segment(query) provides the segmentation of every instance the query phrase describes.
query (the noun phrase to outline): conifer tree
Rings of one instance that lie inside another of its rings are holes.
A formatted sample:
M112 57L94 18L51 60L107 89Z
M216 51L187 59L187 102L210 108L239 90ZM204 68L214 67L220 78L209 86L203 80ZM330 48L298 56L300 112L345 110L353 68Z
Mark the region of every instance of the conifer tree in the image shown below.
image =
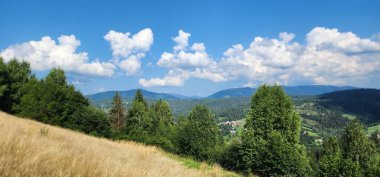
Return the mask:
M159 146L164 149L168 151L175 151L174 139L175 131L173 115L168 102L160 99L161 100L158 100L156 104L151 106L149 110L149 116L152 121L151 127L150 130L150 137L149 143L155 145Z
M148 114L148 109L146 101L144 99L142 94L140 90L139 89L136 93L131 106L128 110L127 117L126 115L125 122L125 128L126 132L130 137L132 139L139 141L144 141L149 132L149 129L151 125L151 120Z
M155 116L153 120L154 125L152 126L158 127L160 123L161 124L166 127L173 124L174 119L173 118L172 112L169 106L169 103L166 101L160 99L157 102L154 106L154 116Z
M138 102L143 103L146 110L148 109L148 105L144 98L142 93L140 89L139 88L135 94L135 96L133 102Z
M109 112L109 114L111 118L112 127L114 130L121 131L124 126L125 113L125 109L121 98L118 92L116 92L114 98L113 97L112 107Z

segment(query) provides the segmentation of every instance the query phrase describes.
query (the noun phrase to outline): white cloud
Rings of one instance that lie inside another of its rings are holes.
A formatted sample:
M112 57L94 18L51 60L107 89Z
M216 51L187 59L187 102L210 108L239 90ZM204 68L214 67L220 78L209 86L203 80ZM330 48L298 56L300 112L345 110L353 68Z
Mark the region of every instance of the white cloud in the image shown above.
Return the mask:
M173 48L173 52L163 52L157 64L160 68L161 67L169 68L169 72L165 77L161 78L153 78L148 80L144 79L140 79L139 84L145 87L164 86L182 86L185 81L192 77L210 80L214 82L219 82L226 81L222 72L220 72L216 62L210 57L206 51L206 46L202 43L195 43L189 48L188 40L191 34L180 30L177 37L173 38L173 40L176 44Z
M361 39L351 32L343 33L340 32L336 29L329 29L317 27L307 34L307 43L306 48L303 54L300 58L298 65L294 67L294 71L303 76L310 79L315 83L320 84L350 84L355 85L357 81L368 79L379 73L380 63L380 42L369 39Z
M188 38L192 35L181 30L180 30L177 37L173 38L173 41L177 44L173 47L174 51L172 53L164 52L157 63L158 66L174 69L172 68L190 68L203 67L214 64L213 59L207 54L206 49L203 43L195 43L191 46L191 50L188 50Z
M380 51L380 43L373 41L369 39L362 39L357 36L351 32L347 32L343 33L338 31L338 29L329 29L321 27L317 27L310 31L307 36L308 47L312 47L316 50L324 50L340 52L347 53L355 53L375 51Z
M291 33L280 33L278 39L271 39L260 37L255 37L251 44L246 49L240 44L234 45L225 51L222 58L218 61L209 56L203 43L195 43L189 48L188 40L191 34L181 31L180 29L178 37L173 38L175 44L173 52L164 52L157 63L158 66L168 68L169 72L163 79L157 78L146 80L141 78L140 83L143 87L162 86L180 86L191 77L210 80L216 82L222 82L237 79L246 81L248 86L256 85L262 83L295 84L303 83L318 84L356 85L373 80L380 75L380 39L379 35L375 35L371 38L361 38L351 32L340 32L336 29L332 29L316 27L307 34L305 44L301 44L292 41L296 36ZM168 82L176 78L178 82Z
M133 55L128 58L124 60L123 60L119 63L119 67L127 73L127 75L132 75L136 73L140 70L141 66L141 61L139 60L141 56L137 55Z
M128 33L122 33L111 30L103 38L110 43L113 53L114 61L121 69L127 73L127 75L132 75L138 73L141 67L141 63L140 59L144 57L146 52L150 50L150 48L153 43L153 33L150 28L146 28L131 36L131 33L127 32Z
M188 40L191 35L190 33L187 33L181 30L179 30L179 35L177 37L173 38L173 39L176 44L177 45L173 47L174 51L184 50L188 45Z
M167 76L166 76L162 78L152 78L148 80L144 79L139 79L139 84L143 86L144 87L164 86L181 86L185 83L183 82L191 77L190 76L188 72L179 70L170 70Z
M42 37L41 41L31 41L20 44L13 45L3 50L0 54L6 61L8 61L13 58L26 61L30 63L33 70L44 70L49 69L55 67L59 67L67 71L81 74L101 76L112 76L114 72L115 67L112 63L106 62L101 62L97 60L89 61L87 52L76 52L77 47L81 44L79 40L78 41L74 35L63 35L58 38L58 43L49 36Z

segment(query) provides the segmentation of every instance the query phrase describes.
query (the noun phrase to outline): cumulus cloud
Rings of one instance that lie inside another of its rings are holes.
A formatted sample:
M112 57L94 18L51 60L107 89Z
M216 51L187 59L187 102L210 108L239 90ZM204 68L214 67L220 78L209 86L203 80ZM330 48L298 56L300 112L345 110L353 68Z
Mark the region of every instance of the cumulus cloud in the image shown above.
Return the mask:
M139 84L143 86L144 87L163 86L182 86L186 80L190 78L190 74L188 72L181 70L170 70L167 76L166 76L162 78L152 78L148 80L144 79L139 79Z
M226 80L222 72L220 72L216 62L210 57L206 51L206 46L202 43L195 43L190 46L188 41L191 34L183 31L179 30L177 37L172 38L175 43L175 45L172 52L163 52L157 64L160 67L168 68L169 70L168 74L162 78L153 78L148 80L144 79L139 80L140 85L145 87L164 86L182 86L186 80L192 77L210 80L214 82L221 82Z
M144 57L146 52L150 50L150 48L153 43L153 33L150 28L146 28L131 36L130 32L124 33L118 32L111 30L104 36L104 39L110 43L115 64L120 68L128 74L126 75L131 75L135 74L139 72L141 67L141 63L140 59Z
M69 72L72 72L82 74L100 76L112 76L114 72L115 67L112 63L106 62L101 62L98 60L89 61L87 52L77 52L76 49L81 45L80 41L76 39L75 35L63 35L58 38L58 43L49 36L42 37L42 39L38 41L31 41L20 44L13 45L7 48L0 53L0 54L7 62L13 58L26 61L30 63L33 70L44 70L49 69L55 67L59 67Z
M317 27L307 34L307 44L298 64L294 69L298 74L310 79L315 83L320 84L355 84L356 81L372 77L377 73L379 73L380 63L380 42L368 39L362 39L350 32L343 33L338 31L337 29L329 29Z
M173 39L176 44L173 48L175 52L176 51L183 50L188 46L188 40L191 35L190 33L187 33L181 30L180 29L178 37L173 38Z
M343 33L338 31L338 29L329 29L320 27L316 27L311 31L307 35L307 39L308 47L312 47L316 50L323 51L323 50L339 52L348 54L352 53L356 53L376 51L380 51L380 43L369 39L362 39L357 36L351 32L347 32Z
M190 34L180 30L178 36L173 39L176 44L173 48L173 52L164 52L157 63L159 67L169 68L168 74L162 78L154 78L149 80L141 79L140 84L145 87L160 86L180 86L191 77L210 80L216 82L220 82L239 79L247 81L246 87L263 83L294 84L304 83L317 84L356 85L364 80L374 80L373 78L380 75L380 41L379 35L375 35L371 38L361 38L351 32L341 32L337 29L332 29L320 27L316 27L307 34L305 43L301 44L293 41L295 34L283 32L279 34L278 38L272 39L260 37L255 37L251 43L247 48L240 44L234 45L223 53L223 57L219 60L216 60L207 54L205 45L202 43L194 43L190 48L188 41ZM174 78L178 79L177 82L168 82Z

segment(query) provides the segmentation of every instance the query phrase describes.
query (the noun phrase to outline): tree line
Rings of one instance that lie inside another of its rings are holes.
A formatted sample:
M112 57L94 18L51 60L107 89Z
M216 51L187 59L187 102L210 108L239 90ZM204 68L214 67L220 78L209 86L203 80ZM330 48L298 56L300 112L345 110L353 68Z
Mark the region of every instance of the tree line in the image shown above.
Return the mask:
M106 113L91 106L86 98L71 85L67 81L63 70L54 67L44 79L39 79L31 74L29 63L12 60L6 63L0 58L0 109L4 111L50 124L68 128L97 136L101 136L117 140L132 140L147 144L155 145L167 151L202 161L219 164L225 168L246 175L252 174L262 176L380 176L379 143L377 136L366 137L364 126L357 121L350 122L337 137L332 137L324 141L322 147L309 156L304 146L300 144L301 119L297 112L291 99L280 86L260 86L251 98L249 111L246 115L246 124L241 134L230 141L225 141L211 111L205 105L195 105L187 117L180 117L175 121L168 101L160 100L154 104L147 104L141 91L137 91L131 104L126 108L119 94L115 95L112 104L112 108Z
M98 136L111 137L111 133L110 122L107 114L102 111L89 105L89 101L72 85L68 84L64 71L58 68L53 68L45 78L39 79L31 73L30 65L25 62L20 62L14 59L6 63L0 57L0 105L0 109L6 112L33 119L46 123L71 129Z

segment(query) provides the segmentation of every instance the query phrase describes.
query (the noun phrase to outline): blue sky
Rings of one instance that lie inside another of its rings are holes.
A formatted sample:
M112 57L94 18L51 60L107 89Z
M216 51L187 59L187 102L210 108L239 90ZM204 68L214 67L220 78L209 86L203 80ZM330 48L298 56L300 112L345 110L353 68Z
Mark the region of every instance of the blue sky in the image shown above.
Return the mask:
M153 91L205 96L219 90L233 87L256 86L265 83L277 83L287 85L323 84L380 88L380 7L380 1L231 1L141 1L43 1L39 0L23 1L11 1L1 0L2 14L0 18L0 54L6 61L13 56L31 62L33 71L37 76L42 77L53 67L60 67L67 71L69 81L86 94L107 90L125 90L135 88L143 88Z

